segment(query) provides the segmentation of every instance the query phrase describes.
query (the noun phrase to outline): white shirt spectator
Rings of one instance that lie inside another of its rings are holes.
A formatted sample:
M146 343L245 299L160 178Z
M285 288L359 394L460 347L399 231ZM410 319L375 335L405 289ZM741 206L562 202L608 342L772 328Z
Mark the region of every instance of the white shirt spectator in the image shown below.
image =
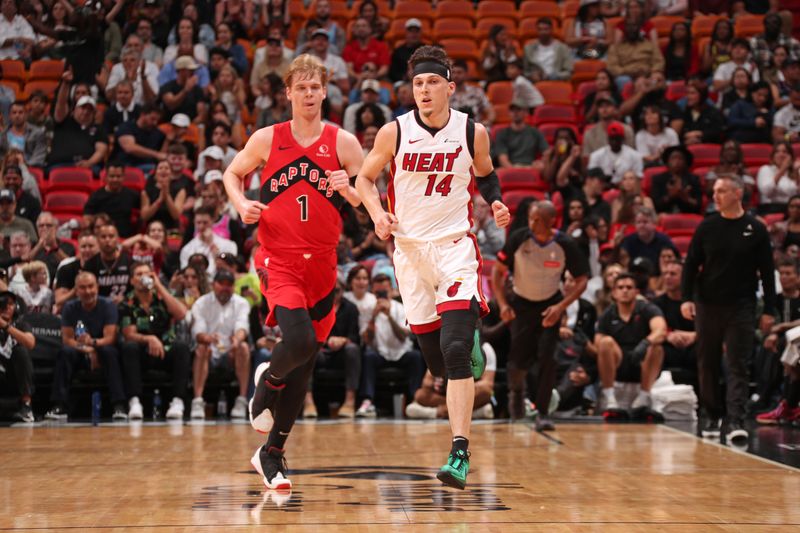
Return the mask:
M638 132L635 137L636 147L637 151L644 157L658 155L665 148L679 145L680 143L677 133L671 127L666 127L661 133L654 135L648 131L643 129Z
M777 166L773 165L763 165L759 170L757 178L757 182L761 204L787 204L790 198L798 193L798 188L797 181L784 174L776 183L774 178L778 170Z
M200 43L194 44L193 55L194 59L200 64L205 65L208 63L208 52L205 46ZM169 63L175 60L177 57L178 45L168 45L164 51L163 58L163 64Z
M331 75L331 81L337 82L348 79L348 73L346 64L340 56L328 52L324 61L323 64Z
M231 338L238 330L245 330L249 335L249 321L250 305L246 299L234 293L231 298L224 306L212 291L197 299L191 310L193 320L192 329L192 336L195 337L199 334L217 334L223 339L222 344L228 346ZM215 348L213 352L215 356L220 354Z
M412 349L412 342L409 336L402 340L398 339L393 330L388 317L383 313L379 313L375 318L375 343L376 349L381 356L388 361L397 361L401 359L403 355ZM406 324L406 317L403 305L395 300L391 300L391 307L390 314L396 323L402 325Z
M41 286L37 292L32 292L30 286L26 284L15 286L13 291L18 297L24 301L28 313L38 312L43 313L50 313L54 302L53 291L46 286Z
M159 69L157 65L150 61L146 61L145 66L145 77L151 89L155 95L158 95L159 89L158 77ZM118 63L112 66L106 88L111 90L122 81L126 79L126 73L122 63ZM137 79L133 82L134 90L134 95L133 102L141 105L145 105L142 81L141 69L137 69Z
M753 82L759 81L759 71L755 63L751 61L747 61L741 65L736 64L734 61L727 61L718 66L714 73L713 80L719 80L729 82L734 72L737 68L742 67L750 73Z
M534 62L541 67L545 74L549 78L555 74L554 70L556 55L556 47L557 43L555 39L548 45L539 44L533 58Z
M512 84L513 90L512 101L516 101L524 103L525 107L533 108L544 104L544 98L532 82L522 75L515 77Z
M377 299L373 293L367 292L361 300L358 300L352 292L353 291L348 291L343 294L344 297L356 306L359 312L359 331L362 335L366 331L377 301Z
M775 126L781 127L785 129L785 133L800 132L800 109L795 108L793 105L789 104L783 107L774 115L773 124Z
M154 63L160 68L163 64L163 50L158 46L151 42L144 45L142 52L142 57L146 60L150 61Z
M27 22L23 16L17 14L11 21L7 20L4 16L0 15L0 39L4 40L15 38L24 38L32 41L36 41L36 35L31 25ZM0 48L0 59L19 59L19 49L13 45Z
M197 236L192 239L181 249L180 256L180 262L181 268L185 268L188 264L189 258L193 255L199 253L205 255L209 261L209 265L207 271L207 275L211 278L216 272L215 260L217 255L224 252L233 254L234 256L238 254L238 248L235 242L212 233L213 244L216 248L216 251L212 252L211 246L202 240Z
M601 168L606 175L611 177L611 183L618 184L621 180L624 173L630 170L634 171L637 176L641 177L643 173L643 160L641 154L632 148L623 144L619 153L614 153L609 146L605 146L591 153L588 166L589 169L597 167Z

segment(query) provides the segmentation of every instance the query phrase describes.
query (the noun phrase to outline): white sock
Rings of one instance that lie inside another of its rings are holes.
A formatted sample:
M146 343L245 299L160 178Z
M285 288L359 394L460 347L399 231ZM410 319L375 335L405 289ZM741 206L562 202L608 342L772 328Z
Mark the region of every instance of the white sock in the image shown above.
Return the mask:
M603 394L606 400L606 406L610 408L616 408L618 405L615 395L615 390L613 386L609 388L603 388Z

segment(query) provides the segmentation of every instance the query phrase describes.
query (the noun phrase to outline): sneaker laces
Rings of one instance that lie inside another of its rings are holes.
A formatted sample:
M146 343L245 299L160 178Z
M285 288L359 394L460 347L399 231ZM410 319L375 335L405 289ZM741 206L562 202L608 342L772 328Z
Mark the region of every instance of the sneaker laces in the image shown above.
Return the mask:
M460 469L464 463L468 464L470 455L471 455L469 451L458 450L451 453L448 460L448 465L456 469Z
M266 454L267 458L266 463L262 460L262 467L265 466L264 471L265 477L271 482L280 473L284 479L287 479L286 474L288 470L288 466L282 449L275 447L269 447Z

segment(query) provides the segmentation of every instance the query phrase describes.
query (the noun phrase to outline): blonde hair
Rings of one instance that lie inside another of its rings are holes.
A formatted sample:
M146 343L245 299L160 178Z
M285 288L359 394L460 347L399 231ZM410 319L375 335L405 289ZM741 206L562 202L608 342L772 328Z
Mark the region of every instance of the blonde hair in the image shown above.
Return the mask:
M40 271L46 271L47 267L45 263L39 260L35 260L30 262L23 266L21 271L25 282L30 283L34 276Z
M288 69L284 77L284 82L287 88L291 88L292 83L296 75L299 79L309 79L317 75L319 76L323 86L326 86L328 81L328 71L321 61L316 57L309 54L302 54L293 60Z

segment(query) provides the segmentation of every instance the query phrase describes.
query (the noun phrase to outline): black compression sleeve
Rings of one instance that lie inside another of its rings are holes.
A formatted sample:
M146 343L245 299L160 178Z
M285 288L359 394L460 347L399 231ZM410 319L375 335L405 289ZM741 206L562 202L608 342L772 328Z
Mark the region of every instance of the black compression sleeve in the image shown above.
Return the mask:
M495 171L493 169L491 173L484 177L476 177L476 181L479 192L486 202L490 205L495 201L502 201L501 192L498 177Z

